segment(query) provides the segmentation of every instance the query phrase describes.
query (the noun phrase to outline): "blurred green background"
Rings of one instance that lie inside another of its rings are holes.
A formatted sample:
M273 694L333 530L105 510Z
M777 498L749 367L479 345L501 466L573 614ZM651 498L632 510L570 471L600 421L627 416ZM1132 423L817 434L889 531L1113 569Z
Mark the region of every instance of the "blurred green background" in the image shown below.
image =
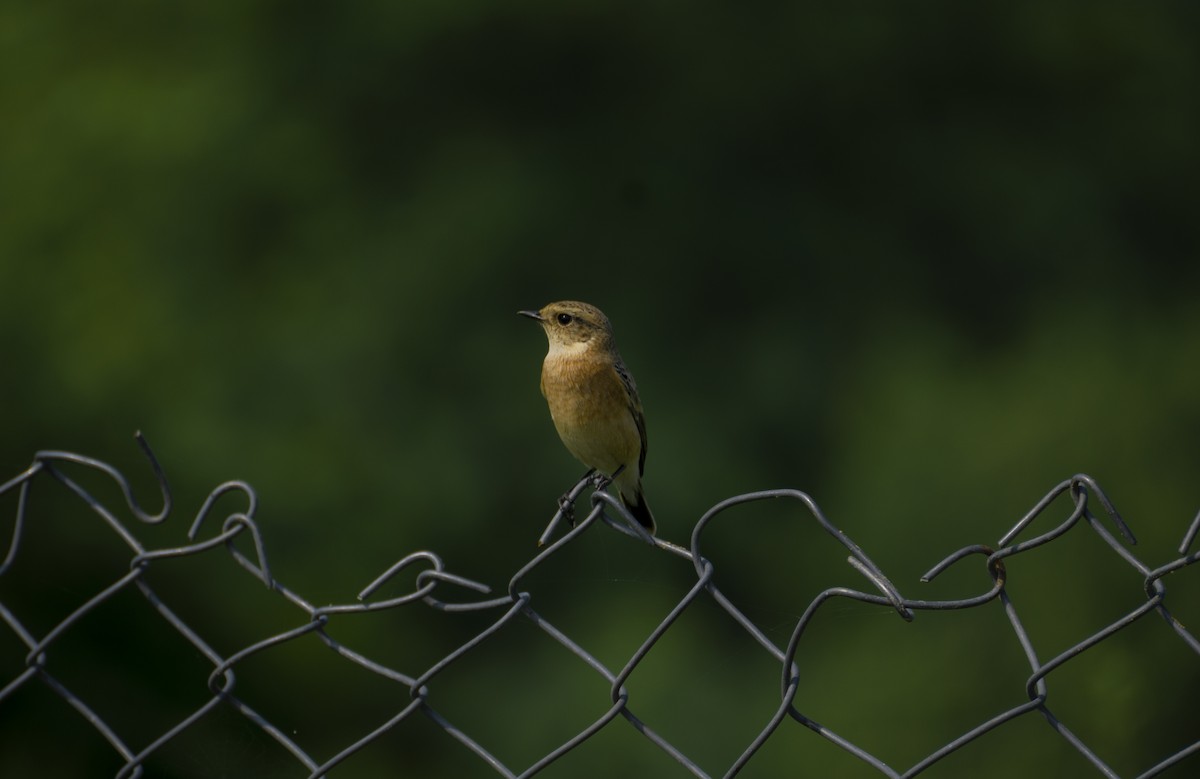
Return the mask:
M996 540L1052 486L1080 470L1097 477L1136 531L1147 564L1167 562L1200 503L1200 218L1200 55L1195 4L883 4L403 3L305 4L253 1L238 3L0 4L0 330L3 334L1 482L23 470L38 449L71 449L114 463L156 509L155 484L130 434L143 429L169 475L177 510L164 526L137 529L148 547L177 546L209 489L229 478L252 483L274 576L315 604L344 603L403 554L432 548L452 571L498 587L529 558L558 497L582 471L558 443L537 386L545 336L513 312L570 297L606 310L646 407L650 444L645 485L664 537L683 543L705 508L735 493L780 486L806 490L910 597L960 598L986 590L983 566L967 562L930 586L916 579L953 549ZM801 645L799 709L903 771L956 735L1023 701L1028 668L999 606L901 621L886 609L839 601L823 608ZM632 711L719 777L774 712L778 669L710 600L699 601L629 679ZM1195 740L1198 658L1154 615L1052 674L1050 708L1121 775L1134 775ZM526 622L513 625L430 683L432 705L518 771L606 711L608 685ZM139 749L206 700L209 665L130 590L86 618L54 647L47 667ZM616 671L695 580L688 565L597 527L523 583L539 610ZM810 600L827 586L869 587L796 505L778 502L731 511L705 537L721 584L781 647ZM239 666L237 694L324 760L400 710L408 691L353 668L310 639L259 655ZM38 636L128 569L129 554L96 517L49 482L35 486L26 538L0 597ZM1084 528L1009 564L1012 597L1044 661L1141 604L1141 577ZM152 565L146 581L224 654L305 621L222 555ZM122 763L88 724L42 685L27 685L0 703L0 771L6 776L112 776ZM148 777L304 776L301 766L232 711L222 708L153 756ZM414 607L332 623L332 636L415 676L496 615L443 615ZM924 776L1089 776L1089 766L1034 713L980 739ZM419 716L349 760L334 776L492 776L490 768ZM619 722L544 773L550 777L683 776L686 772ZM742 776L878 776L807 730L787 721ZM1168 604L1187 625L1200 615L1200 584L1191 568L1168 579ZM23 669L24 645L0 635L4 684ZM111 507L121 498L105 479L78 474ZM0 536L9 537L16 495L0 496ZM1194 758L1163 776L1192 775Z

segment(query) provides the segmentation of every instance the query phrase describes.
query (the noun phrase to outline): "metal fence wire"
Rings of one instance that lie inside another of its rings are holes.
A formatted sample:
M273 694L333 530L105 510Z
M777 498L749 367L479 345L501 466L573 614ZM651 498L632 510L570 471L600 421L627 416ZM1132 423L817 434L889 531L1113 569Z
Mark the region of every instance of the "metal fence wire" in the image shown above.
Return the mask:
M208 494L188 532L188 544L148 550L118 513L128 512L139 523L161 523L171 511L171 498L163 472L143 437L137 436L163 493L161 510L151 514L139 505L124 474L102 461L63 451L40 451L29 468L0 486L0 497L16 492L16 512L11 542L0 569L0 587L22 548L34 481L53 480L85 503L130 550L129 571L40 635L26 626L0 589L0 618L28 652L16 673L0 667L0 713L19 690L41 685L63 699L125 761L116 777L141 777L153 755L220 706L233 711L271 738L299 764L296 776L322 777L406 720L425 717L477 757L481 773L531 777L605 728L629 726L692 775L705 778L711 774L634 714L626 682L662 637L701 598L718 606L779 665L778 709L722 775L736 776L780 728L800 726L840 747L885 777L913 777L988 733L1027 715L1042 720L1095 768L1095 775L1118 777L1093 748L1056 717L1048 702L1048 677L1069 662L1144 618L1163 621L1198 656L1200 643L1167 609L1164 576L1197 562L1200 552L1188 552L1200 527L1200 515L1186 529L1177 558L1152 568L1129 551L1135 536L1092 478L1079 474L1056 485L992 547L977 544L953 552L922 577L928 581L967 558L980 560L987 575L979 594L958 600L923 600L906 597L857 544L829 522L809 496L796 490L774 490L738 495L716 504L695 523L688 549L647 535L595 478L584 477L564 496L535 556L511 577L503 594L491 596L488 586L448 570L439 555L423 550L408 555L380 574L352 603L317 607L271 575L263 538L255 520L257 498L249 485L239 481L224 482ZM804 714L795 702L801 673L794 656L817 611L838 598L886 606L907 622L919 611L972 609L999 603L1030 667L1023 701L970 728L906 769L899 769ZM588 672L602 677L610 689L608 709L592 723L529 766L508 766L435 707L439 677L506 625L519 620L532 625L580 659ZM146 743L132 743L54 672L51 660L58 645L86 616L123 592L136 592L211 665L206 702ZM530 573L598 522L693 564L696 581L619 670L613 670L543 616L521 583ZM810 602L782 647L732 603L715 583L713 565L702 552L706 529L732 506L769 499L797 501L812 520L846 549L849 562L874 588L867 591L838 587L824 590ZM237 692L234 670L247 659L312 634L338 657L409 690L409 697L390 718L331 756L316 757ZM1112 623L1049 659L1040 658L1006 590L1006 561L1062 537L1078 525L1088 527L1143 579L1144 601ZM146 571L167 559L226 553L270 591L304 614L298 625L223 656L179 616L148 583ZM402 608L485 613L491 621L468 641L423 670L392 668L333 639L325 629L337 616ZM127 505L117 512L107 508L65 471L63 465L99 470L119 486ZM1139 777L1154 777L1200 751L1200 738L1145 769ZM1030 538L1029 528L1055 501L1063 501L1069 515L1055 527ZM410 593L373 601L375 591L402 573L416 582ZM243 495L246 509L229 514L215 528L214 503L229 493ZM574 507L588 489L592 489L586 511ZM254 556L245 556L233 543L238 539Z

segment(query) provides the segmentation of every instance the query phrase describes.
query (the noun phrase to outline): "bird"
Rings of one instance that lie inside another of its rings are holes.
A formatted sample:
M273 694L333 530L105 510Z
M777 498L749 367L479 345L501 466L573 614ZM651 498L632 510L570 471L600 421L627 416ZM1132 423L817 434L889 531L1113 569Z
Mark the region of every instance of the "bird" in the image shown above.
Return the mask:
M542 366L540 387L561 440L570 453L588 467L611 479L621 501L640 525L653 536L656 529L655 520L645 500L642 484L647 448L645 417L634 379L626 367L617 349L610 321L601 310L587 303L569 300L550 303L540 309L516 312L539 322L547 337L549 347Z

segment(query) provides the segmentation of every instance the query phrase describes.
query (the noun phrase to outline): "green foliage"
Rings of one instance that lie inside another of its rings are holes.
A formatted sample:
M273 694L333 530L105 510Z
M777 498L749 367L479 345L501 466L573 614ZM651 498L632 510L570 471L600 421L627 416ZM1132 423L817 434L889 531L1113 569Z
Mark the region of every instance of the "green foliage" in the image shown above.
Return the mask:
M112 4L8 3L0 11L0 331L4 333L0 481L22 470L36 449L67 448L114 462L151 495L152 485L129 434L144 429L177 494L178 513L157 538L174 545L208 489L231 477L253 483L276 576L316 602L346 601L391 562L418 548L438 550L454 572L500 585L528 558L557 497L580 472L557 441L536 386L544 336L513 312L565 297L592 301L608 313L646 408L650 444L645 485L665 537L683 542L706 507L734 493L780 486L804 489L914 598L927 595L915 578L953 548L994 541L1053 484L1082 470L1105 485L1156 563L1169 557L1200 501L1200 316L1195 293L1200 277L1197 12L1191 5L1101 3L1078 9L1037 3L671 9L624 3ZM905 626L882 611L846 608L803 646L815 668L801 693L815 715L903 769L968 727L1021 700L1025 674L997 610L982 642L942 614ZM659 728L698 750L718 774L770 714L771 674L730 624L711 612L662 646L653 679L633 678ZM1084 701L1070 726L1113 746L1112 764L1132 774L1186 741L1114 727L1152 712L1168 721L1194 721L1194 704L1170 693L1197 686L1196 659L1176 651L1166 672L1132 685L1142 645L1172 644L1156 629L1078 674ZM866 585L787 511L747 511L739 573L747 608L774 622L780 644L811 597L829 585ZM623 570L628 544L583 539L595 549L546 587L579 595L616 665L689 586L652 559ZM1053 653L1136 605L1140 584L1105 549L1079 542L1096 567L1075 571L1048 549L1013 591L1037 602L1048 590L1078 597L1033 621ZM492 672L484 708L516 700L535 724L492 723L526 760L559 712L529 696L539 670L517 634L492 661L526 669ZM346 767L350 777L485 771L422 724ZM800 729L771 743L746 775L868 775ZM608 734L604 744L547 776L667 775L662 755ZM1087 767L1040 723L1026 725L1020 769L1083 773ZM63 775L106 774L105 749L66 754L23 733L0 704L0 724ZM83 544L65 561L44 546L29 548L28 570L53 570L64 592L93 592ZM155 775L188 776L247 770L179 749ZM241 647L265 619L257 599L211 628ZM402 641L451 648L461 637L440 620L419 621ZM601 686L562 673L587 721L605 701ZM1012 775L1006 742L989 736L991 763L971 763L972 776ZM331 754L384 715L372 706L324 745ZM605 597L616 582L637 600L627 578L648 589L646 613ZM880 694L889 679L933 658L918 687ZM261 671L284 687L310 667L296 659ZM213 595L236 602L250 581L230 573ZM181 688L168 709L188 710L201 687ZM309 730L323 727L304 701L290 701ZM362 640L399 641L381 619ZM965 697L957 684L987 684L988 700ZM946 598L981 591L979 578L966 578ZM958 755L930 776L964 771ZM735 702L750 712L709 721Z

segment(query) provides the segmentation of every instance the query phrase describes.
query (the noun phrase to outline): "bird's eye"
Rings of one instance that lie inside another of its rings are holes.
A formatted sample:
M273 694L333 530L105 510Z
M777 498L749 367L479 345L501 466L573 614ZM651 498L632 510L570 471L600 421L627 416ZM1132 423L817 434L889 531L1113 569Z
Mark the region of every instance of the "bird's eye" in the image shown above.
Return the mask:
M570 315L565 313L561 313L556 316L557 322L561 325L565 326L571 323L573 317Z

